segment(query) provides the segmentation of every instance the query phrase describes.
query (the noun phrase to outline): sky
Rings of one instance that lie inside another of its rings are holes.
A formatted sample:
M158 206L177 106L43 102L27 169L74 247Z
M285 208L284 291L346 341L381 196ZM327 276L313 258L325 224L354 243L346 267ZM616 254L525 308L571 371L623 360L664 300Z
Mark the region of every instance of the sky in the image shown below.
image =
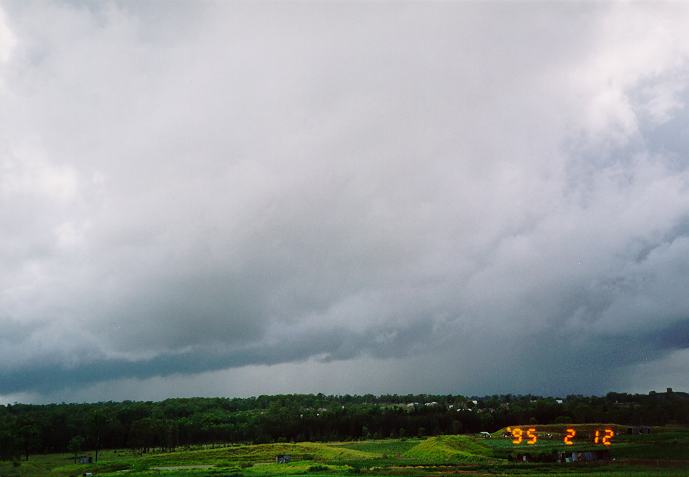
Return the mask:
M596 394L689 388L689 7L688 3L356 2L28 1L0 0L0 403L160 399L178 396L239 396L301 392L315 393Z

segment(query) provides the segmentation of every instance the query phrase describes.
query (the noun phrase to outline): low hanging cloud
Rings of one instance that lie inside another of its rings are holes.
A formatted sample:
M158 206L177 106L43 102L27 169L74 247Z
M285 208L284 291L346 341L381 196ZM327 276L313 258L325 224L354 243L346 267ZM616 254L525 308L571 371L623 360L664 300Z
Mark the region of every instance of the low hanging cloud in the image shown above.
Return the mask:
M0 397L40 400L118 398L159 398L175 394L317 391L338 392L600 392L656 386L667 362L667 385L686 386L676 380L689 344L689 149L688 135L689 9L685 5L341 4L158 3L118 2L95 4L0 2ZM290 378L264 384L275 372Z

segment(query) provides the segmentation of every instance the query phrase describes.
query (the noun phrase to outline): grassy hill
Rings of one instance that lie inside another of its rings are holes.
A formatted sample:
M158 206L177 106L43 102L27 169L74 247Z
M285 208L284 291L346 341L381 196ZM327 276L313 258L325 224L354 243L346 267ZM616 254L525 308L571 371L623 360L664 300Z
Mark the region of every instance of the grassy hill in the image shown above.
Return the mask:
M258 477L279 476L342 477L355 474L421 477L468 473L472 475L565 475L572 477L579 475L617 477L629 475L639 477L689 475L689 429L659 428L646 435L622 435L609 450L616 461L606 463L574 464L528 464L509 462L506 457L512 452L541 450L546 453L565 448L560 439L543 439L538 446L513 446L510 438L498 437L487 439L471 435L447 435L424 438L371 440L342 442L309 442L219 446L140 454L130 451L111 450L101 452L99 463L86 465L73 464L73 456L68 454L33 455L28 462L0 462L0 477L77 477L88 471L99 477L221 477ZM290 464L275 464L277 454L288 454L293 458ZM575 426L582 432L598 428L593 424ZM543 433L555 433L558 429L538 426Z
M419 443L404 453L404 457L428 463L483 462L494 460L492 449L479 440L473 437L458 435L449 435L447 436L438 436L429 438Z

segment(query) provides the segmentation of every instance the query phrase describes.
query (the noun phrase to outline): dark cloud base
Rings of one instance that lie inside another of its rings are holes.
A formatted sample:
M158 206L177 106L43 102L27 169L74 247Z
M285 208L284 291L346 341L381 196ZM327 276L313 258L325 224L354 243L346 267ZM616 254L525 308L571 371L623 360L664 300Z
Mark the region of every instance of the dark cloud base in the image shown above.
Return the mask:
M672 381L689 369L681 360L689 346L689 151L686 132L689 115L689 8L685 5L603 4L599 5L439 3L301 4L188 3L171 5L125 1L108 3L8 1L0 6L0 394L29 392L44 396L120 380L193 379L206 372L292 365L295 376L312 368L340 370L342 391L363 381L378 389L529 392L605 392L608 386L642 388L667 360ZM293 379L293 392L314 384Z

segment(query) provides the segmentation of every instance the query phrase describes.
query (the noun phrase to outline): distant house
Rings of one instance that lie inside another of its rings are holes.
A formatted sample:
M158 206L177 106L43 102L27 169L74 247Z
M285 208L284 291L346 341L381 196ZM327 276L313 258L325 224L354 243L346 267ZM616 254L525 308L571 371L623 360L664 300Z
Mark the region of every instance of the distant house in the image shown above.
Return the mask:
M276 456L276 463L279 464L286 464L290 462L291 460L291 456L286 454L280 454Z
M651 432L651 427L647 426L635 426L631 427L627 427L626 429L626 433L635 435L640 434L650 434Z
M570 452L558 452L558 461L561 463L586 462L597 461L610 461L610 452L606 449L599 450L579 452L572 451Z
M519 453L509 456L509 460L519 462L552 462L565 463L606 461L610 461L610 453L608 449L600 449L602 450L582 451L573 451L545 453L541 452L525 453Z

